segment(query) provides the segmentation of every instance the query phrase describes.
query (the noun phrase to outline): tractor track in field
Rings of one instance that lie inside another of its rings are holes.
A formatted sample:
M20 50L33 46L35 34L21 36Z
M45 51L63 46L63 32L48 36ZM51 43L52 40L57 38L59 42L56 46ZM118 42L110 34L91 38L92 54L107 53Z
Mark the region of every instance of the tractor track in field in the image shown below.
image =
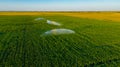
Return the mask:
M5 49L1 51L0 62L1 63L3 63L3 66L6 62L6 59L8 61L12 60L13 62L14 60L16 64L18 59L20 60L20 58L16 58L20 55L21 46L22 46L19 40L20 35L17 34L19 33L12 32L8 32L10 33L6 35L1 41L2 45L4 45L3 49L4 48ZM13 58L8 58L8 57L12 57Z
M89 65L84 65L84 67L94 67L96 65L101 65L105 63L110 63L114 61L115 62L120 61L120 58L113 58L115 59L105 60L107 61L102 61L94 63L88 64Z
M5 63L7 58L11 52L10 45L7 45L10 43L13 36L12 36L10 32L9 35L4 38L6 41L2 42L2 45L4 45L4 49L1 53L0 62L1 64L4 60ZM7 38L7 39L6 40L6 38Z
M15 37L15 45L14 43L15 48L13 56L14 59L13 60L17 62L18 58L17 60L17 54L20 54L20 50L21 44L20 46L18 39L19 41L19 38L17 34Z
M22 58L23 56L22 61L22 67L26 67L25 66L26 61L25 63L26 57L26 48L25 50L26 42L26 35L27 37L26 32L26 26L22 26L24 27L22 32L23 36L22 34L22 41L23 39L22 44Z
M23 24L25 23L21 24L0 24L0 26L4 27L5 26L24 26L22 25L30 26L38 24L41 24L39 23L29 23Z

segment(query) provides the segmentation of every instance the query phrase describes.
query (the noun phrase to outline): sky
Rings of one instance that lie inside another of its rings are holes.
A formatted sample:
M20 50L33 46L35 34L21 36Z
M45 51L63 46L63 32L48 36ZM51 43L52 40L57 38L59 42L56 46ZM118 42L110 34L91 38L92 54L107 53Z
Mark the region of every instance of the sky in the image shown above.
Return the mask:
M0 11L120 11L120 0L0 0Z

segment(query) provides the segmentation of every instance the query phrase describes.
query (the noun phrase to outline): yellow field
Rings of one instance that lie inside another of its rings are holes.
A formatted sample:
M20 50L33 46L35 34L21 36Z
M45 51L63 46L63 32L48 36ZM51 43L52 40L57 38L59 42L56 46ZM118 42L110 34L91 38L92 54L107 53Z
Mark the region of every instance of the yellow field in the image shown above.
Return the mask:
M76 17L87 18L93 19L106 20L119 21L120 21L120 13L106 13L102 12L104 13L68 13L64 15Z
M120 21L120 13L118 12L0 12L0 15L62 15L75 17L86 18L94 19L105 20L119 21Z

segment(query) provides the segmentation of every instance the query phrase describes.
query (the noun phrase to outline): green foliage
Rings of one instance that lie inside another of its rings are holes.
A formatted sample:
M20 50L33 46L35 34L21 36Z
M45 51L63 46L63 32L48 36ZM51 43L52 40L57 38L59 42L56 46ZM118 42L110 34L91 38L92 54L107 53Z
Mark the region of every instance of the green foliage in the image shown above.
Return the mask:
M81 67L85 66L92 67L102 67L100 66L107 67L105 66L110 67L110 66L115 67L120 66L120 23L118 23L111 21L104 21L89 19L78 18L62 16L0 16L0 67ZM77 33L73 34L55 35L47 36L42 36L40 35L47 31L52 29L56 29L57 28L65 28L73 30ZM56 21L62 24L62 26L56 26L47 24L45 20L43 21L35 21L34 19L39 18L37 17L42 17L48 19Z

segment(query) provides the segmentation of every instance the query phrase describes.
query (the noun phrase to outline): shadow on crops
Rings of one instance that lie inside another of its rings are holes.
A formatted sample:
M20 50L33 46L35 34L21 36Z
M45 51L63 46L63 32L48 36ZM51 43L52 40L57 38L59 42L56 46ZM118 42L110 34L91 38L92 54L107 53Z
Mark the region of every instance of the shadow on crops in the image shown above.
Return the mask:
M5 33L1 32L0 31L0 35L3 35Z

